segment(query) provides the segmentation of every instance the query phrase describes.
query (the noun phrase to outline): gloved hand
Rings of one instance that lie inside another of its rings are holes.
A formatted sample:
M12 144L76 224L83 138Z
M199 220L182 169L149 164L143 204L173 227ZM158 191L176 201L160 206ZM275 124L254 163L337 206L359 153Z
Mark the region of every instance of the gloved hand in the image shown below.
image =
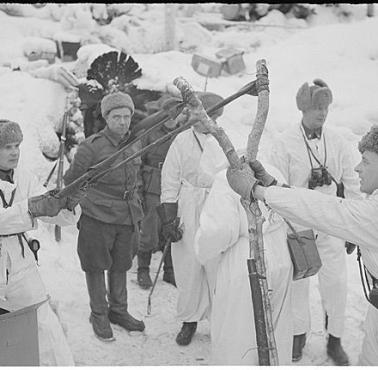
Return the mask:
M162 222L162 235L166 241L169 237L171 240L171 242L176 242L182 239L183 230L179 227L180 220L177 216L178 204L176 203L163 203L156 208L157 212Z
M266 187L277 184L277 180L271 175L267 172L261 163L257 160L249 161L249 165L254 172L255 178L264 186Z
M347 241L346 240L345 245L346 252L348 255L353 253L353 252L357 246L356 244L351 243Z
M161 107L163 111L165 111L172 120L175 120L177 117L182 111L184 107L182 100L175 97L171 97L164 101L164 102Z
M243 162L242 167L237 169L233 169L229 167L226 174L230 187L244 199L247 200L253 200L253 196L252 191L255 185L258 184L258 180L255 178L253 170L250 167L247 162Z
M73 211L76 206L86 195L86 191L81 189L80 188L77 192L71 195L66 198L66 203L64 207L63 208L70 210L68 211Z
M32 197L28 199L28 207L29 211L33 217L47 216L52 217L57 215L61 209L66 208L67 201L67 197L58 198L53 195L54 191L49 191L41 195Z
M171 241L172 242L177 242L182 239L183 233L182 229L179 227L180 219L179 217L176 217L172 222L164 224L162 224L162 235L165 239L166 241L169 237Z

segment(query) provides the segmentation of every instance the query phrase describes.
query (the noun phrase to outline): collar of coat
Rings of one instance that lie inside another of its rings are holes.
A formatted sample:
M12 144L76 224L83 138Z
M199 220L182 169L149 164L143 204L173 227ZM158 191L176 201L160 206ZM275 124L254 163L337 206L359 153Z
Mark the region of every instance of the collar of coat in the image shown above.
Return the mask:
M122 137L110 130L108 126L106 126L102 131L103 135L106 136L109 141L116 147L122 142L122 143L126 143L128 139L130 136L130 130Z
M12 169L8 170L4 170L0 169L0 180L12 183L14 183L13 177L14 175L14 170Z
M322 131L322 127L315 129L310 129L305 126L302 121L302 123L301 124L304 131L305 135L308 140L316 139L320 139L321 137Z

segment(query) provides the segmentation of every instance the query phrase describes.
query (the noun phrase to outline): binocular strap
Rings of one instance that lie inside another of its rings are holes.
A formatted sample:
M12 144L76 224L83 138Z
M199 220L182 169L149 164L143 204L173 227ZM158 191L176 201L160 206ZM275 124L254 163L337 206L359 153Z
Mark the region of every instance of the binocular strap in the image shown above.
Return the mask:
M368 302L373 305L377 310L378 308L378 279L375 278L368 270L364 264L362 270L361 254L359 246L357 246L357 260L359 265L360 275L361 280L364 293L365 296ZM369 283L368 274L372 280L372 282L373 286L371 288Z

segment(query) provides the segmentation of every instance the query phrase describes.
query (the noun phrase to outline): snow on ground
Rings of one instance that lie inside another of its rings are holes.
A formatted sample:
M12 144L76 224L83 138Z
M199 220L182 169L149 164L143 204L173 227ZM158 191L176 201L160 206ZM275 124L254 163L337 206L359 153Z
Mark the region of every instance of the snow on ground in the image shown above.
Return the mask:
M209 53L232 42L245 48L244 60L247 66L246 71L234 76L223 76L207 80L207 89L226 97L254 79L255 63L258 58L265 58L269 69L271 94L269 116L260 151L261 158L274 144L274 139L289 125L299 121L300 115L295 104L295 96L298 88L305 81L311 82L315 78L323 78L333 90L334 100L326 123L338 128L340 134L349 140L357 161L359 157L355 144L372 124L378 123L378 83L378 45L372 36L378 33L378 17L367 19L361 16L361 6L355 6L359 16L353 21L340 23L330 9L322 8L312 27L305 29L226 29L222 32L212 31L212 44L197 44L198 50ZM152 316L146 316L147 292L140 289L136 282L136 260L128 275L129 308L131 313L146 322L146 333L128 333L117 326L113 327L117 341L110 344L96 340L88 320L89 308L85 280L76 252L77 229L73 227L63 229L61 243L54 242L53 226L41 225L37 233L41 241L40 270L53 301L57 302L62 319L67 329L68 339L77 365L208 365L210 349L209 326L207 322L201 323L191 345L187 347L178 347L174 341L181 324L175 319L176 289L159 279L152 301ZM25 71L13 71L1 65L8 62L13 66L26 62L21 50L25 37L48 37L62 30L59 23L46 19L11 17L0 11L2 30L0 34L0 116L18 121L22 126L25 138L21 150L21 164L30 168L44 181L53 164L43 157L39 148L43 145L57 146L52 129L63 114L65 90L58 84L47 80L33 78ZM205 78L196 74L190 66L191 54L174 51L155 54L133 54L134 59L142 66L143 75L138 82L138 87L163 90L178 76L184 76L197 90L204 90ZM362 341L362 324L368 304L363 296L355 254L348 257L348 294L347 317L343 342L352 364L356 364ZM219 120L237 148L245 146L250 126L253 122L257 101L255 97L245 96L226 106L224 114ZM311 278L312 329L300 365L331 365L326 355L322 313L316 278ZM156 273L161 254L156 253L152 262L152 277Z

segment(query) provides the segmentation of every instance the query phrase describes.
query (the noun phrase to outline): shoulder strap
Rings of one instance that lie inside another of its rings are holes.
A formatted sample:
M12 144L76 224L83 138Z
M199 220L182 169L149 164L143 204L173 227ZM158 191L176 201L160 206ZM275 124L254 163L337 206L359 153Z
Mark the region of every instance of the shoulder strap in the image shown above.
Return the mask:
M203 148L197 136L193 130L192 131L194 136L200 148L201 152L203 152Z
M364 294L368 302L372 304L371 300L369 299L368 292L370 293L371 288L368 280L367 275L368 273L373 279L373 277L367 269L365 265L361 262L361 255L360 248L361 247L357 246L357 259L359 266L360 276ZM363 265L364 271L363 273L362 265Z
M0 190L0 197L2 201L3 205L3 208L7 208L11 206L12 206L14 200L16 189L16 188L12 191L11 196L9 203L6 201L5 196L2 190Z

